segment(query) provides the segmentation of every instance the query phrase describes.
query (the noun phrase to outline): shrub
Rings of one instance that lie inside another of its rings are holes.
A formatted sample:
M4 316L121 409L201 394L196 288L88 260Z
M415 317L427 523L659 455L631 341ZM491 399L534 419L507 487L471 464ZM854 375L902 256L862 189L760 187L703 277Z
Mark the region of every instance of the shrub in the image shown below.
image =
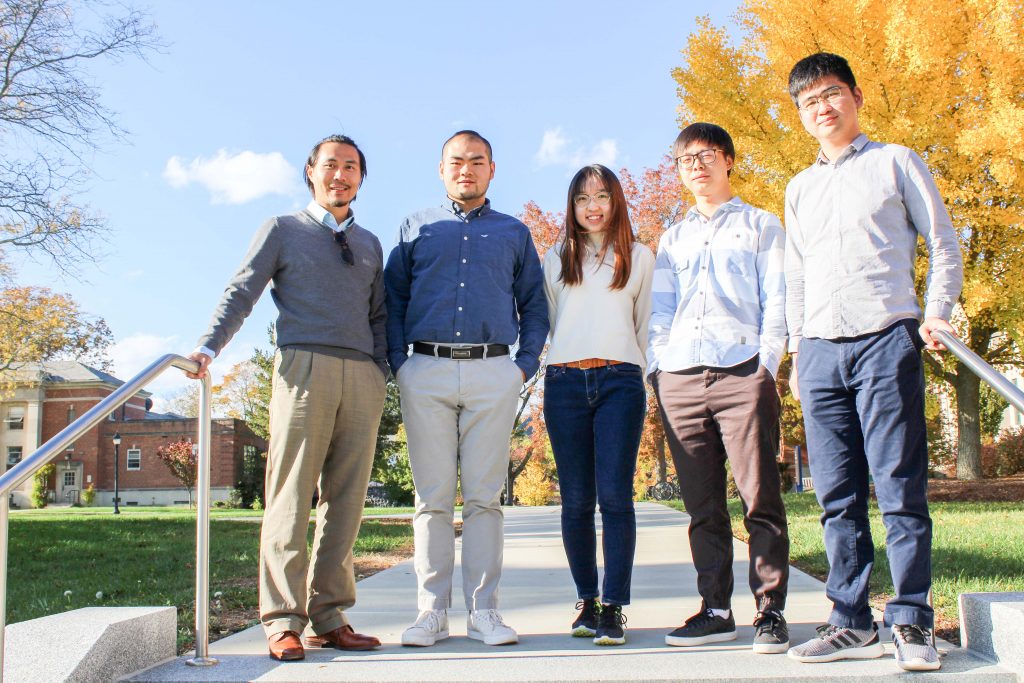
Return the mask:
M251 505L251 510L259 511L264 509L263 503L260 497L256 496L253 501Z
M542 459L533 456L517 479L515 486L515 496L520 504L529 506L540 505L547 505L552 499L554 495L554 483L548 475L547 469Z
M236 485L230 492L226 502L226 506L233 509L241 509L247 507L244 502L244 494L240 487Z
M411 505L414 501L414 487L409 459L408 449L403 445L399 450L388 456L388 466L379 471L379 481L382 485L385 496L393 505Z
M997 443L995 450L994 467L992 467L992 474L985 472L986 476L1010 476L1024 472L1024 427L1005 431Z
M91 506L95 503L96 491L93 484L89 484L86 488L82 490L81 497L81 503L85 506Z
M45 508L49 502L47 497L49 485L49 478L56 470L55 464L50 463L37 470L33 477L33 481L30 495L30 499L33 507L38 508Z

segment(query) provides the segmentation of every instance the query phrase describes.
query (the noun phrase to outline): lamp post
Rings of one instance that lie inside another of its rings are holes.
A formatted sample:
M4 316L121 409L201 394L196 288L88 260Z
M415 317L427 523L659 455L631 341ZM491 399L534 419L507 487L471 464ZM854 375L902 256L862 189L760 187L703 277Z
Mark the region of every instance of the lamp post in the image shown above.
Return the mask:
M119 448L121 441L120 433L116 431L112 438L112 442L114 446L115 455L114 472L114 489L113 510L113 514L120 514L119 507L119 490L118 481L119 459Z

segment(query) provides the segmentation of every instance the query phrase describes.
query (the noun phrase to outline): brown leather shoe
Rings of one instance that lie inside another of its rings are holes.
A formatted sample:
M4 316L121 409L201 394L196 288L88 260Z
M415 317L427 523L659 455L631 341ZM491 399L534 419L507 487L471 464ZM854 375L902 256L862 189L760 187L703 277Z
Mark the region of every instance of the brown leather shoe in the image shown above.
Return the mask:
M295 661L304 659L304 650L297 632L288 630L268 637L268 645L270 657L276 660L283 661Z
M307 647L316 648L335 648L343 650L353 650L358 651L376 649L382 644L376 637L355 633L351 625L345 625L325 634L313 636L306 636L305 643Z

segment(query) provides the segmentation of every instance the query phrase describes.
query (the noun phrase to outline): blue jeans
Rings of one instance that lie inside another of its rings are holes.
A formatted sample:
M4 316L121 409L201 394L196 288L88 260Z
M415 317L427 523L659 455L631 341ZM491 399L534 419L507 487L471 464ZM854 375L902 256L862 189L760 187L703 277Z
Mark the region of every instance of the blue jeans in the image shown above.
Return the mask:
M878 333L842 340L803 338L798 349L798 379L815 493L823 511L824 540L830 568L825 592L835 605L829 623L859 629L870 629L869 582L875 556L868 519L869 471L886 530L886 548L896 595L884 607L885 625L912 624L931 628L934 615L927 598L931 583L931 549L932 527L927 504L927 476L928 462L924 409L924 381L917 322L905 319Z
M634 364L622 363L593 369L583 369L549 366L545 373L544 416L556 463L562 504L561 518L563 542L579 599L601 598L605 604L629 605L631 577L636 541L636 527L633 500L633 481L646 404L641 368ZM595 503L599 503L603 528L602 541L605 570L602 590L599 595L596 546Z

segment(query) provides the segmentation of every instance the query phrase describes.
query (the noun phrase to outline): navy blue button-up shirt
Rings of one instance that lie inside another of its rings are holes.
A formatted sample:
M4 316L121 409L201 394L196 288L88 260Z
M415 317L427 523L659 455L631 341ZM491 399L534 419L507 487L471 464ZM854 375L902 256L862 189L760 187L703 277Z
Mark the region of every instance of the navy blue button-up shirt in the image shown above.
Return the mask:
M540 261L528 228L516 218L491 210L489 202L464 214L455 203L447 199L441 206L424 209L407 217L401 225L398 243L389 256L384 275L388 316L387 328L389 361L395 374L408 357L408 345L414 342L453 344L520 344L514 361L528 379L536 373L549 325Z

